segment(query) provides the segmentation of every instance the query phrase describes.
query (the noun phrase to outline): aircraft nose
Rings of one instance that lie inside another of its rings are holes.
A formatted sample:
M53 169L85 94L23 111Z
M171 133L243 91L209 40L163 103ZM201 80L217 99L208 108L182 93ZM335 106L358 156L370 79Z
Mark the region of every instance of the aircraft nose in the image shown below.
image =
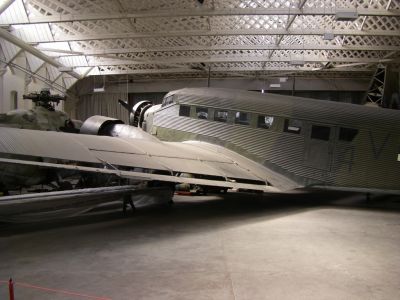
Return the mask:
M152 102L147 100L143 100L135 104L130 115L130 125L137 127L142 127L143 122L145 113L149 108L153 106Z

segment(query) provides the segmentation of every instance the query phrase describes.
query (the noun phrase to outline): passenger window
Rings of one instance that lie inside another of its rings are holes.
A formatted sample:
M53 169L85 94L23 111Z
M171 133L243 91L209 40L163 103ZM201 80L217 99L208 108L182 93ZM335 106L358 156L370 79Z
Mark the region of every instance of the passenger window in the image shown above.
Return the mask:
M269 116L262 115L258 116L258 123L257 127L260 128L268 129L272 126L274 119L274 117L270 116Z
M196 115L198 119L208 119L208 110L207 108L197 107L196 108Z
M227 122L228 118L228 111L220 110L216 110L214 114L214 120L220 122Z
M284 130L286 132L298 134L300 134L302 126L302 121L293 119L285 119Z
M241 112L236 112L235 117L235 123L238 124L245 125L249 125L250 123L250 115L249 113Z
M188 117L190 116L190 106L182 105L181 105L179 109L179 116L183 116Z
M312 125L311 136L312 139L317 139L321 140L328 141L330 136L330 127L324 126Z
M347 128L340 127L339 134L339 140L343 141L347 141L349 142L353 141L353 140L356 136L358 134L358 130L357 129Z

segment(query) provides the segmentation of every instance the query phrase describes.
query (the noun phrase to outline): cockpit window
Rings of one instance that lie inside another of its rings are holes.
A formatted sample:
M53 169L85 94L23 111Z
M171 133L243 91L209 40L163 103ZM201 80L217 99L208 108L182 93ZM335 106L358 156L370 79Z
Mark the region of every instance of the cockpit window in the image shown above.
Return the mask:
M358 130L357 129L347 128L340 127L339 134L339 140L343 141L347 141L349 142L353 141L353 140L356 136L358 134Z
M274 117L273 116L259 115L258 118L258 123L257 127L260 128L269 129L272 125L274 121Z
M179 116L183 116L188 117L190 116L190 106L185 105L181 105L179 108Z
M220 122L227 122L228 118L228 111L222 110L216 110L214 114L214 120Z
M284 130L286 132L298 134L300 134L302 126L302 121L294 119L285 119Z
M250 123L250 114L245 112L236 112L235 117L235 123L238 124L245 125L249 125Z
M173 96L169 96L165 98L164 98L162 103L162 107L166 106L173 103Z
M208 119L208 108L198 107L196 107L196 115L198 119Z

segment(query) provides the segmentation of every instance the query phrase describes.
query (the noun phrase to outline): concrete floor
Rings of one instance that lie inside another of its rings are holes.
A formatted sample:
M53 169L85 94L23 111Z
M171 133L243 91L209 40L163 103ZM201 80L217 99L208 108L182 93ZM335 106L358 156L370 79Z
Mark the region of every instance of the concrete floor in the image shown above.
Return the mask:
M215 196L203 197L177 196L172 208L157 208L138 210L134 217L124 218L117 212L101 215L40 224L0 225L0 280L7 280L11 275L16 281L16 299L110 299L336 299L400 299L400 199L395 197L374 199L366 204L362 196L353 195L342 200L332 202L333 196L321 195L301 195L261 198L243 195L227 195L225 200ZM27 288L24 283L88 295L87 297L68 295L63 293ZM7 289L3 282L0 288L0 299L6 299ZM345 195L334 195L340 199Z

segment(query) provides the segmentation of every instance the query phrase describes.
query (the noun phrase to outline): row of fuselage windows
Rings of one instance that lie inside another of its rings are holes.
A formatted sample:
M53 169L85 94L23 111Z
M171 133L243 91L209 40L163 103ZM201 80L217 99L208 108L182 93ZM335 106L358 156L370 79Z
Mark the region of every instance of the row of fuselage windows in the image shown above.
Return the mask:
M311 139L321 140L326 141L330 141L331 131L331 127L327 126L320 125L316 125L312 124L311 129ZM284 130L286 132L296 134L300 134L303 126L303 121L294 119L285 119ZM342 127L339 127L339 133L338 140L341 141L351 142L356 137L358 133L358 129Z
M214 116L210 116L208 108L200 107L194 107L195 111L195 115L198 119L213 120L218 122L227 123L230 111L221 109L215 109L213 115ZM234 123L242 125L250 125L251 119L251 114L246 112L236 111L234 114ZM257 127L262 128L268 129L272 126L274 121L274 117L270 116L260 115L258 116ZM190 106L181 105L179 111L179 115L182 116L190 117Z
M222 109L215 109L212 116L210 116L208 108L202 107L193 107L195 115L198 119L213 120L219 122L227 123L230 111ZM331 127L319 125L312 125L311 130L311 139L323 140L324 141L329 141L331 133ZM303 120L289 119L286 118L284 122L284 132L295 134L301 134L303 127ZM341 127L340 126L338 139L341 141L345 141L349 142L353 140L358 133L357 129ZM242 125L250 125L251 119L251 114L246 112L234 111L234 123ZM258 115L257 118L257 128L270 129L274 123L274 116ZM179 116L191 117L191 107L186 105L181 105L179 109Z

